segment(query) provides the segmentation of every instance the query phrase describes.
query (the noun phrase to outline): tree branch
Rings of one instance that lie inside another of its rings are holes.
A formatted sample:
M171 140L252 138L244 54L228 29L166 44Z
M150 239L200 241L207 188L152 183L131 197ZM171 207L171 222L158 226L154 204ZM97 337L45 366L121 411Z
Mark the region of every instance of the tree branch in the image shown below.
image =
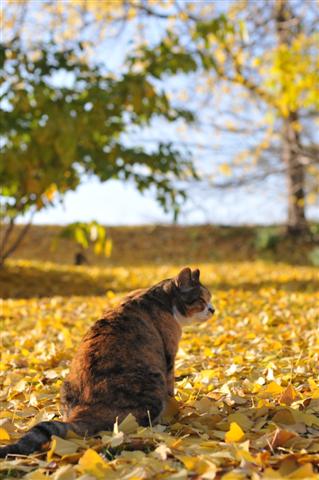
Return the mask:
M3 265L4 261L17 249L21 242L24 237L28 231L32 223L33 218L37 210L35 210L31 215L28 223L26 223L15 240L9 248L1 254L0 255L0 265Z
M2 240L0 246L0 259L2 255L2 253L9 239L14 228L14 223L15 219L14 218L10 218L10 221L6 229Z

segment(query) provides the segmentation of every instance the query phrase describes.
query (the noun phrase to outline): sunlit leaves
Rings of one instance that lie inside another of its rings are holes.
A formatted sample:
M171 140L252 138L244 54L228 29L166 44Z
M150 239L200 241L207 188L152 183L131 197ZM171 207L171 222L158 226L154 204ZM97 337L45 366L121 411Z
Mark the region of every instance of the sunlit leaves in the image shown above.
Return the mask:
M156 185L160 204L164 206L172 205L175 209L180 202L179 191L171 181L184 176L183 171L187 169L190 175L194 175L191 165L173 145L162 143L157 147L147 150L141 147L129 147L121 142L121 135L133 125L140 126L148 124L155 114L172 121L183 115L182 111L175 110L164 93L157 91L147 77L147 73L126 73L116 79L111 75L107 76L99 70L79 61L71 50L60 51L55 43L40 44L41 59L31 61L16 41L4 47L11 53L3 67L2 72L9 87L4 94L7 112L3 115L2 132L4 137L3 158L0 168L0 181L5 187L2 194L5 198L3 216L23 213L32 207L39 209L47 206L58 196L62 197L67 191L76 189L84 173L94 174L103 181L113 178L124 180L132 179L141 191Z
M317 93L319 86L319 53L318 49L319 41L318 32L306 37L302 32L295 37L290 45L279 45L277 49L266 53L264 60L268 66L267 70L264 63L261 69L264 80L265 86L275 93L277 98L277 106L285 117L289 112L307 108L318 110L319 106L319 102ZM298 129L302 129L301 124Z
M69 225L63 228L59 236L62 238L70 239L76 242L80 246L84 249L90 248L88 247L93 245L94 253L97 255L103 254L107 257L111 256L112 246L112 242L111 238L107 234L106 228L95 221L87 223L81 222L76 222Z
M49 450L40 456L32 455L29 459L3 460L0 464L8 479L10 470L20 477L29 473L40 479L49 473L53 479L73 480L82 475L98 478L191 478L197 475L204 479L237 478L315 478L319 444L318 320L319 316L318 269L248 262L204 264L200 265L203 281L213 290L213 300L217 309L215 317L205 324L186 328L176 364L176 399L169 402L160 426L140 428L131 414L115 427L113 432L101 432L100 438L70 436L66 439L53 438ZM101 296L49 296L56 291L56 268L60 278L67 276L70 288L63 287L63 295L71 294L71 285L81 273L74 267L58 267L51 264L42 264L42 281L34 272L41 264L20 262L20 275L29 280L24 283L25 294L31 293L32 281L44 283L47 298L9 299L2 302L0 380L0 428L8 433L1 441L3 445L19 438L23 430L40 421L59 417L58 397L61 383L67 374L68 365L81 338L91 323L97 319L106 306L116 304L123 291L146 286L176 273L178 268L170 265L135 267L111 267L106 271L95 268L81 267L81 272L86 272L85 284L99 281ZM8 269L5 282L11 284L12 293L17 290L12 270Z

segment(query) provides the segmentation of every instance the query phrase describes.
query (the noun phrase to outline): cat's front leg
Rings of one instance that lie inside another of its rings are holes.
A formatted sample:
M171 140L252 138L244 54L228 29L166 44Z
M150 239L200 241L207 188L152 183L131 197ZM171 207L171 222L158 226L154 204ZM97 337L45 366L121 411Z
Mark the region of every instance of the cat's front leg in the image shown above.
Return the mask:
M174 397L174 385L175 381L174 372L174 368L172 368L172 369L167 375L167 390L168 394L170 397Z
M174 371L175 355L170 354L166 353L166 370L167 390L168 396L173 397L174 397L174 381L175 383Z

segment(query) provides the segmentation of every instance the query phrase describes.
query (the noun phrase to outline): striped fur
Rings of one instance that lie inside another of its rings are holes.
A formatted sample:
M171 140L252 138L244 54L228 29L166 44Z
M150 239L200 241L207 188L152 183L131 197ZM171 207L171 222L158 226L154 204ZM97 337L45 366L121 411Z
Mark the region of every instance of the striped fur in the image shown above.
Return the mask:
M144 426L158 422L169 397L174 395L174 364L181 333L181 325L190 319L200 321L208 320L213 311L209 302L211 295L199 282L199 270L192 271L188 268L184 268L177 277L163 281L149 289L132 292L115 308L107 310L102 318L95 323L84 337L71 364L70 372L62 387L61 396L62 409L64 413L63 422L56 421L39 423L15 444L0 448L0 457L4 457L8 454L28 454L43 449L50 440L53 434L64 438L70 429L80 435L93 435L102 430L112 430L116 418L120 423L130 412L135 416L139 424Z
M28 431L17 443L9 445L0 449L0 458L3 458L10 454L10 455L23 454L27 455L35 451L42 450L42 447L47 444L50 440L52 435L56 435L63 438L65 437L70 426L66 423L55 421L50 421L48 422L42 422L38 424Z

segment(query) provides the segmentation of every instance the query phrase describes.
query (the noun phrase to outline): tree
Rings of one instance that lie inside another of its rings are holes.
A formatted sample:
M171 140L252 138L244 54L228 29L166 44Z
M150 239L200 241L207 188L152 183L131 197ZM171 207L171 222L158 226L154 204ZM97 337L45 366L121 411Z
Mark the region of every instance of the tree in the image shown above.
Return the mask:
M28 49L39 40L51 39L58 51L73 52L73 57L87 65L96 65L96 57L105 39L113 36L115 42L122 41L124 51L130 53L129 67L124 61L122 73L140 82L140 78L147 79L158 94L158 86L167 93L165 97L168 111L168 97L172 90L168 77L178 74L178 84L182 98L179 103L197 112L197 127L207 139L206 145L201 142L190 142L190 127L185 128L187 139L178 142L189 149L207 180L202 180L201 191L207 194L215 189L235 188L256 182L263 188L263 182L270 177L285 177L287 183L288 231L298 233L306 230L305 203L317 198L319 173L318 162L318 136L315 122L318 109L318 9L311 1L304 10L302 5L292 0L224 2L188 2L182 5L177 1L119 0L116 4L107 2L42 2L35 10L30 1L9 2L7 17L11 32L22 32L20 36ZM222 135L222 142L218 149L214 144L215 133ZM180 116L190 120L181 109L175 109L174 119ZM228 153L224 145L231 142L236 146ZM35 14L42 14L42 20L35 20L29 29ZM223 162L215 160L216 153L223 155ZM151 144L158 144L158 139L150 138ZM178 98L175 83L174 98ZM161 180L167 179L166 171ZM139 100L135 97L136 107Z
M205 10L205 19L200 6L191 12L184 12L185 22L189 25L182 35L170 29L156 47L142 46L141 53L148 59L147 70L166 68L167 52L172 50L196 61L198 74L197 81L201 90L197 101L202 103L201 114L201 125L208 123L218 131L245 137L246 148L236 154L219 168L228 178L223 182L210 181L210 187L237 187L276 174L284 175L287 183L287 202L288 206L287 231L296 234L307 231L305 208L308 193L309 200L319 193L319 144L317 123L319 106L319 42L318 29L319 13L317 7L309 1L306 11L301 4L289 0L265 1L254 1L233 2L225 13L220 13L219 17ZM194 86L188 98L194 103ZM211 116L208 112L208 107L214 112ZM215 111L219 102L219 112Z
M176 215L185 193L173 181L196 175L191 162L169 143L162 142L148 149L131 144L125 137L133 127L138 128L149 125L154 117L161 117L170 122L182 117L192 120L192 115L185 110L174 108L165 94L150 81L146 72L134 73L128 71L117 75L106 73L103 65L89 63L82 55L82 41L75 40L69 49L50 39L25 45L21 38L13 37L1 46L1 57L0 72L3 78L1 102L2 110L1 124L2 156L0 167L2 237L0 248L0 265L16 249L29 227L35 213L51 204L54 199L77 187L84 175L96 175L102 182L114 177L126 181L133 180L140 191L155 187L158 201L166 209L172 209ZM13 241L12 236L17 216L29 214L29 221Z

